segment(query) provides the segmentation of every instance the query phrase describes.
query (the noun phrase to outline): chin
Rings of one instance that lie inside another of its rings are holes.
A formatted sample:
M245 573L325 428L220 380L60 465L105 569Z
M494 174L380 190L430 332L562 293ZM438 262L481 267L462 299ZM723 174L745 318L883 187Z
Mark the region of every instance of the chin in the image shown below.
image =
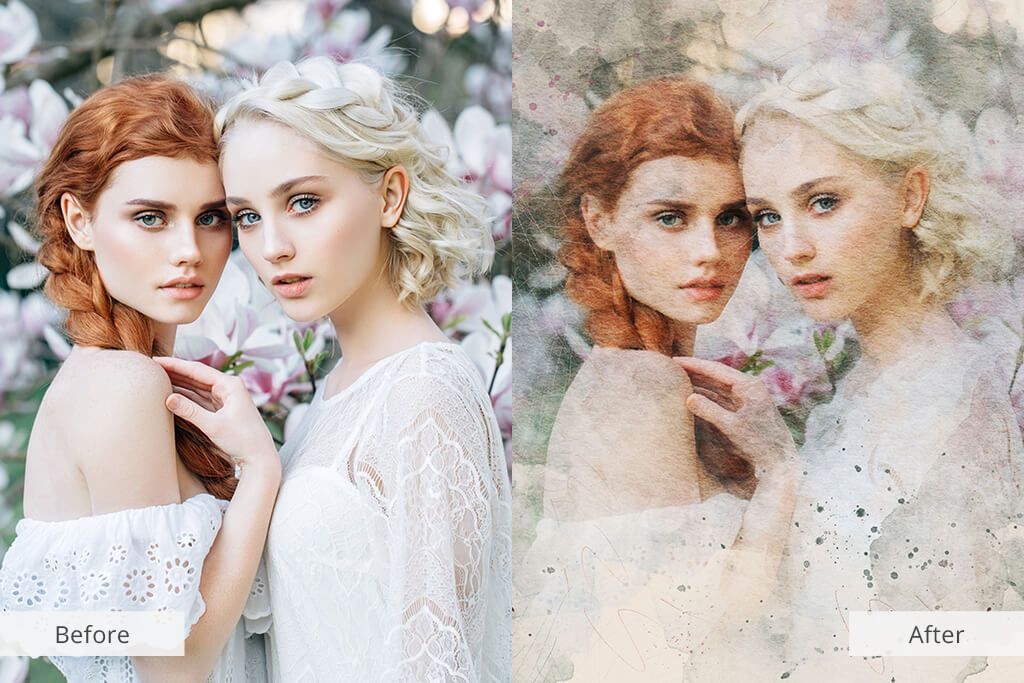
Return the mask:
M702 306L698 304L692 304L684 306L680 306L671 311L662 311L666 316L677 322L686 324L697 325L708 324L718 319L724 307L715 303L711 305Z
M302 323L307 323L316 321L326 316L331 311L323 311L321 306L314 301L308 300L301 300L278 299L283 311L291 320Z
M845 319L849 317L851 312L847 307L842 305L838 302L832 302L825 299L817 300L804 300L800 301L802 309L807 316L816 322L832 322Z

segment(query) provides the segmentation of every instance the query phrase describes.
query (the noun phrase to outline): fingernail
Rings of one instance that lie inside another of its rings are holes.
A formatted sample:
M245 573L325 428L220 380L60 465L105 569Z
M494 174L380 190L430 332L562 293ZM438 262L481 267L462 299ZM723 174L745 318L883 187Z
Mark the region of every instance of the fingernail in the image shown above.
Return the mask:
M180 400L178 396L173 394L167 399L166 404L168 409L172 411L178 407Z

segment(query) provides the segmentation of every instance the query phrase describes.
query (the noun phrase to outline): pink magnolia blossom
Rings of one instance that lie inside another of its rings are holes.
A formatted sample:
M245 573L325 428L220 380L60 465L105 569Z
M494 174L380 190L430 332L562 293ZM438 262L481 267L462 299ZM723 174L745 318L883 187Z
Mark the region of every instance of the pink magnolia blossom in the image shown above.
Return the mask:
M0 5L0 66L17 62L26 56L39 39L39 29L36 17L32 10L20 0L11 0L4 6Z
M493 115L482 107L474 105L466 108L458 117L453 128L449 128L448 124L436 110L430 109L422 116L422 126L426 137L434 143L448 149L447 168L452 174L463 179L469 187L487 199L491 214L492 232L496 241L500 242L508 239L511 233L512 197L512 140L510 127L506 125L497 125Z
M49 153L69 112L68 105L46 81L36 80L26 89L28 109L24 106L26 99L20 95L13 95L0 102L0 196L9 196L19 193L27 188Z

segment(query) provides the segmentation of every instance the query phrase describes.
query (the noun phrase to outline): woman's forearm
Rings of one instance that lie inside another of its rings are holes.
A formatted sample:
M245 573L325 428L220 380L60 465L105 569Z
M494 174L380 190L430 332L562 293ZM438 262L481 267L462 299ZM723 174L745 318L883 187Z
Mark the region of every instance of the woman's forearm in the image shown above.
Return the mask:
M273 458L254 459L242 473L235 493L225 512L221 529L205 561L200 582L200 592L207 608L186 639L184 657L137 657L133 659L140 678L145 681L205 681L238 622L250 592L264 547L273 508L280 482L280 466L275 453Z
M752 553L762 553L765 559L765 568L771 576L775 575L787 538L795 502L798 468L797 458L793 456L780 461L763 475L758 484L744 514L740 530L732 548Z
M728 560L722 579L722 589L726 599L726 619L748 616L772 593L787 540L795 502L799 464L794 457L783 459L763 475L746 509L736 540L728 552Z

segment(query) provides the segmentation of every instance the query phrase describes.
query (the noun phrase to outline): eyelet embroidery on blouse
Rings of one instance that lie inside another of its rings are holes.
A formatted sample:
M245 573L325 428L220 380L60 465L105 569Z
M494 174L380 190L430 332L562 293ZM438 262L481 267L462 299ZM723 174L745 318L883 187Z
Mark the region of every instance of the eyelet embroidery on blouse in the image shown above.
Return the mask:
M101 600L107 596L110 585L110 577L106 572L98 571L91 571L82 578L80 586L81 599L85 602L91 602Z
M147 556L151 562L159 562L160 560L159 551L160 547L158 543L153 542L149 544L146 553Z
M69 552L65 559L65 567L73 571L83 570L91 557L91 551L87 549L77 549Z
M257 574L254 580L250 593L250 598L261 596L266 592L266 585L264 579L261 575Z
M54 599L52 603L52 608L59 609L68 603L71 593L69 586L66 579L62 578L61 577L54 592Z
M165 579L164 581L167 591L177 594L188 590L192 585L192 579L196 570L189 560L177 557L165 561Z
M193 547L197 542L197 536L190 532L183 532L176 537L176 542L179 548L186 549Z
M41 576L35 573L21 572L11 581L11 594L14 598L16 604L30 606L36 605L42 602L46 594L46 586L45 582Z
M125 596L134 603L140 604L144 604L153 598L156 585L154 576L151 572L138 568L134 568L129 571L123 584L125 591Z
M111 548L109 555L109 561L113 564L118 564L124 561L127 557L127 550L122 544L114 544Z
M59 571L60 567L59 559L56 553L51 552L46 554L44 557L43 563L44 569L50 572L55 573Z

